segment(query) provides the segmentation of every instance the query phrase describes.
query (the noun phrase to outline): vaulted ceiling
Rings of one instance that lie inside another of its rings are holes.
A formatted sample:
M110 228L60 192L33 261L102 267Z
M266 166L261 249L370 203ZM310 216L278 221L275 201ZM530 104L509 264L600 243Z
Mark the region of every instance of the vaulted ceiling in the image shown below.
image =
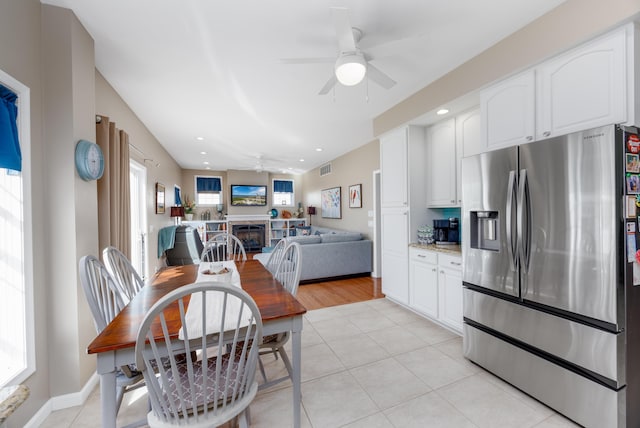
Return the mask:
M256 169L296 173L307 171L373 140L372 119L497 42L560 4L563 0L364 0L306 1L294 0L180 0L43 0L44 3L72 9L95 41L96 67L181 167L191 169ZM362 83L349 87L338 84L325 95L319 95L320 90L331 77L339 49L330 7L347 7L350 24L363 32L359 45L369 62L398 83L386 90L366 77Z

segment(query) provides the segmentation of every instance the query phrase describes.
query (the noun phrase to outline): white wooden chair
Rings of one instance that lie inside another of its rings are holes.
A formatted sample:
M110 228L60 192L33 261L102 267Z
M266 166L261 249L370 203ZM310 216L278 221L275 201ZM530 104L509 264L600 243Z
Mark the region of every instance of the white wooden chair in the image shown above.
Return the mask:
M123 308L125 304L114 280L105 267L95 256L88 255L81 258L79 262L80 280L93 317L97 333L101 332ZM124 393L144 385L143 376L136 368L127 365L121 367L116 376L117 391L116 396L116 410L120 408Z
M206 427L218 426L238 417L241 427L248 427L248 406L256 395L258 387L255 377L259 346L262 340L262 324L260 312L252 298L240 288L216 282L200 282L181 287L161 298L146 314L138 331L135 350L137 367L141 368L147 384L152 409L146 418L150 427L173 427L179 425ZM177 305L180 314L181 338L170 338L166 325L177 320L166 320L164 310L170 305ZM197 361L175 359L178 355L191 354L194 350L201 354ZM153 323L155 331L162 331L162 337L155 339L151 327ZM162 359L162 364L155 363Z
M242 261L246 261L247 257L246 252L242 243L236 236L227 232L222 232L217 234L208 240L205 245L200 258L202 262L227 261L227 260Z
M103 261L107 269L114 279L125 299L125 303L128 303L140 290L144 286L144 282L126 256L119 250L112 246L104 248L102 257Z
M301 270L301 252L300 244L296 242L291 242L285 248L275 273L274 276L294 297L296 295L300 280ZM276 358L280 355L289 375L280 378L268 381L266 375L262 362L260 360L260 369L265 383L260 385L260 389L265 389L292 377L292 366L284 347L290 337L290 332L264 336L263 342L260 346L261 351L260 355L269 354L273 354Z
M280 239L271 252L265 264L265 268L270 271L274 276L277 269L282 259L287 242L285 239Z

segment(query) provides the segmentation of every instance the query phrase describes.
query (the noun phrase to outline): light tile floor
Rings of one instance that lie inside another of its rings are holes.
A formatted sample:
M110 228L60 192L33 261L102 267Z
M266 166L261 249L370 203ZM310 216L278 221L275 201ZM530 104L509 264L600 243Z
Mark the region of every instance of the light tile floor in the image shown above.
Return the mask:
M305 316L302 340L302 427L393 428L428 427L555 428L578 426L570 421L470 362L462 356L462 338L385 299L377 299L364 302L309 311ZM252 427L278 428L291 426L291 382L286 381L267 390L260 392L251 406ZM100 418L100 395L97 387L84 405L55 412L48 417L42 427L96 427ZM126 395L118 417L118 427L145 417L147 405L146 394L143 388ZM268 355L263 357L268 376L272 378L286 373L282 362Z

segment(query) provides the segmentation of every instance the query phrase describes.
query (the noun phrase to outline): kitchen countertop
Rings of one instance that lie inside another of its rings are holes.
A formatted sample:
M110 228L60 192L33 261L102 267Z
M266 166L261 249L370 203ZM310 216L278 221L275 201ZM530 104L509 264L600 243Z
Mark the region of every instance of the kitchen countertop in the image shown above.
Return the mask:
M412 243L408 246L412 247L432 251L446 253L456 255L461 255L461 245L441 245L431 244L427 245L415 243Z

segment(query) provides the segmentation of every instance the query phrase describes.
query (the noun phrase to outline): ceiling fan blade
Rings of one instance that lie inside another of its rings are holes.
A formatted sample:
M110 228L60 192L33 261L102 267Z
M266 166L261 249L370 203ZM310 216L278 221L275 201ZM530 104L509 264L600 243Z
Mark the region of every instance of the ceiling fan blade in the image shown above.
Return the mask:
M334 74L331 77L322 88L319 93L319 95L324 95L328 93L337 83L337 79Z
M336 61L335 57L330 57L332 58L326 57L322 58L318 57L316 58L283 58L279 60L280 63L285 64L299 64L322 63L333 63Z
M369 63L367 63L367 76L376 83L381 86L385 89L389 89L394 86L396 82L383 72L376 67Z
M348 9L340 7L332 7L330 9L338 41L338 45L341 53L344 52L356 52L356 42L354 38L353 32L348 15Z

